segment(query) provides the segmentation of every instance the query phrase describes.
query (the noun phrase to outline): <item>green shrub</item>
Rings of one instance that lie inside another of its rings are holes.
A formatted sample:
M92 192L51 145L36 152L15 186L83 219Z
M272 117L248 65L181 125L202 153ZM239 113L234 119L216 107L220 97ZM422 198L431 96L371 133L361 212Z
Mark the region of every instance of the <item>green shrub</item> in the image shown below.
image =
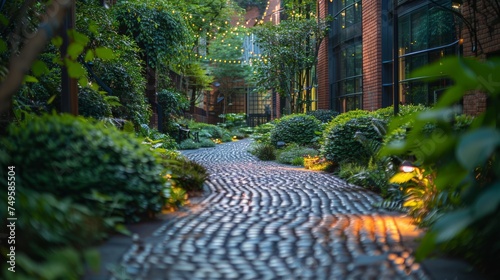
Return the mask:
M138 133L139 136L144 138L143 144L149 144L152 148L156 150L160 150L160 152L164 152L164 150L174 150L178 148L178 145L175 140L169 134L164 134L153 128L151 128L145 124L141 124Z
M292 165L299 166L303 166L304 164L304 158L302 157L297 157L293 159L290 164Z
M303 114L292 114L294 115L289 115L282 118L277 121L275 127L271 131L270 139L271 143L275 144L280 141L287 143L308 144L315 142L319 139L318 134L322 129L320 121L314 117Z
M303 165L303 158L306 156L315 156L319 154L317 150L310 148L305 147L301 147L297 144L288 145L288 146L282 150L278 152L277 161L281 163L287 164L298 165ZM293 162L297 162L295 163L302 162L299 164L293 164ZM302 160L298 160L299 157Z
M416 255L418 260L436 252L440 254L446 253L463 258L472 263L491 279L500 278L500 270L496 260L500 250L500 183L499 179L500 132L498 128L500 117L498 113L500 89L499 85L500 61L496 58L485 61L460 57L448 57L413 73L413 77L428 76L436 79L449 78L453 79L453 85L448 88L433 108L409 117L400 117L393 120L390 125L390 129L397 128L413 120L411 128L402 142L395 146L387 145L381 152L388 154L403 155L412 154L419 168L410 173L397 174L391 179L395 183L405 183L411 180L411 200L405 200L422 225L428 226ZM488 98L486 110L469 125L465 117L452 118L457 111L456 103L472 91L483 92ZM430 135L426 132L429 121L435 128Z
M226 131L225 130L221 139L221 141L226 143L228 142L232 142L233 138L229 132Z
M276 158L276 149L274 145L267 143L256 143L250 148L249 152L254 155L261 160L268 161L275 160Z
M254 133L253 131L252 137L255 142L262 143L270 143L271 130L274 129L275 125L273 122L268 123L262 124L254 128Z
M225 129L222 128L216 125L209 124L205 123L201 123L192 121L190 121L185 124L193 131L199 131L201 135L202 134L205 135L210 138L217 139L222 139L223 135L224 135Z
M138 221L144 214L160 212L162 205L161 192L163 188L164 180L160 175L164 169L158 164L158 160L150 150L131 134L119 131L113 127L105 127L103 123L87 120L81 117L75 117L67 115L45 115L40 117L35 117L17 126L11 125L8 131L8 137L1 139L3 150L10 156L10 164L16 165L21 170L18 174L20 185L33 190L51 193L59 197L71 198L77 202L95 206L96 201L87 199L93 191L112 196L123 195L125 208L120 210L113 210L132 221Z
M220 118L224 119L224 123L219 123L218 125L226 129L230 129L242 127L242 126L246 125L246 114L244 113L229 113L225 114L219 115Z
M175 182L173 187L179 187L189 192L192 191L202 191L204 182L207 180L209 175L205 167L194 161L182 157L174 161L166 161L166 167L171 170L171 179Z
M196 149L200 148L200 144L191 139L184 139L179 145L179 149L182 150Z
M103 238L109 229L107 224L113 227L114 221L109 219L105 220L103 213L98 213L93 209L77 203L67 198L60 198L48 193L40 193L26 188L19 183L16 187L15 213L16 217L30 217L17 220L15 232L16 243L10 245L6 242L0 243L0 251L5 252L0 256L0 260L5 264L8 260L6 256L11 246L15 246L15 256L16 260L15 273L8 271L6 265L4 271L0 273L3 279L77 279L82 276L86 265L91 265L94 270L98 269L95 265L98 260L97 250L87 249ZM0 215L8 218L7 203L0 207ZM1 201L7 202L7 194L7 190L0 194ZM7 186L6 173L0 181L3 186ZM16 166L16 179L19 179L20 166ZM8 223L2 220L1 225L5 229ZM54 277L47 278L47 274ZM60 267L54 271L55 266ZM4 156L1 160L8 158Z
M189 102L185 96L181 93L177 92L173 90L168 90L164 89L159 91L157 97L158 103L161 107L162 112L163 116L163 129L162 131L171 133L172 134L177 133L177 129L174 128L174 123L177 117L181 115L183 111L189 109Z
M199 142L200 147L215 147L216 145L211 139L203 138L201 139L200 140L200 144Z
M127 64L121 64L117 62L107 62L105 63L96 63L94 67L96 73L103 81L107 85L112 89L111 95L119 98L119 101L122 106L113 107L112 110L114 117L125 119L131 121L137 126L144 123L148 123L151 115L151 109L144 95L144 86L146 83L144 79L140 74L131 72L128 71Z
M78 110L80 115L87 117L91 117L99 119L112 116L111 108L110 104L106 101L106 97L101 93L90 88L80 88L78 92Z
M319 120L323 123L327 123L329 122L335 117L339 115L340 114L336 111L324 109L317 109L319 110L311 111L307 112L307 115L309 115L313 116Z
M326 134L322 148L322 152L326 159L336 162L349 161L354 161L366 164L368 161L371 155L355 137L356 133L361 133L365 137L374 141L381 142L381 137L378 133L372 122L372 118L368 116L359 116L361 117L352 118L344 123L340 123L335 126Z

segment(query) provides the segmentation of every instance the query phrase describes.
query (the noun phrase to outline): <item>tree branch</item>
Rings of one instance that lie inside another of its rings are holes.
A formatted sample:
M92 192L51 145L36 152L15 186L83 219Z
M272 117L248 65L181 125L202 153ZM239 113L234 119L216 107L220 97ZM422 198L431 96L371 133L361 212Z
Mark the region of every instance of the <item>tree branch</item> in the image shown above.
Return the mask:
M19 88L22 83L24 76L30 69L32 65L39 55L44 49L49 40L54 36L60 27L68 8L73 4L74 0L60 0L56 1L52 1L52 3L46 10L46 20L40 24L36 33L32 39L25 39L24 46L19 55L12 54L10 61L9 71L2 84L0 84L0 113L7 111L10 108L12 97Z

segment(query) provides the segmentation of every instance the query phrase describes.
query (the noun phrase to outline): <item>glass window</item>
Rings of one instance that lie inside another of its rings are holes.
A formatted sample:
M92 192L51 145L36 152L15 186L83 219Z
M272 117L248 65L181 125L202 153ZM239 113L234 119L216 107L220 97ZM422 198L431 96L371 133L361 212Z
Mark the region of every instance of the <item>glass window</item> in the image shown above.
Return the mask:
M457 42L457 37L452 13L443 10L431 5L426 6L401 16L398 18L400 67L399 71L401 84L400 89L400 100L405 103L432 105L435 100L435 93L449 86L449 81L444 79L434 83L426 83L422 81L408 78L411 72L428 64L437 61L447 55L456 54L458 46Z
M335 97L331 99L336 101L335 109L343 112L359 108L361 108L362 82L362 43L361 39L362 17L362 0L342 0L333 2L333 12L335 19L332 24L333 37L332 44L334 56L333 63L333 71L334 75L332 93Z

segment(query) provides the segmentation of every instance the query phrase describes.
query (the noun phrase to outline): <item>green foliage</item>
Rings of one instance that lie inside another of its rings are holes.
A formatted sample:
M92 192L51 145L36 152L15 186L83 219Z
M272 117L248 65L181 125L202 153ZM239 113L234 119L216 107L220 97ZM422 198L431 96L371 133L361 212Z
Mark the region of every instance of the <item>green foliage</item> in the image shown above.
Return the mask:
M189 109L189 100L181 93L177 92L173 90L168 90L164 89L159 91L157 97L158 103L162 109L164 124L163 131L167 131L171 134L178 132L174 125L175 120L186 110Z
M151 115L151 111L144 95L146 81L139 73L130 71L133 67L128 67L122 63L98 63L94 64L94 71L101 80L112 89L111 95L119 98L119 101L122 106L117 106L112 108L113 116L119 118L131 121L137 126L144 123L148 123ZM140 68L135 70L140 72Z
M151 145L151 149L156 151L160 153L164 153L170 150L174 150L178 148L176 141L172 137L167 134L160 133L158 130L150 128L147 124L142 124L138 132L138 136L144 137L143 144Z
M200 144L199 142L200 147L214 147L216 146L215 142L210 139L204 138L202 139L200 139Z
M271 122L269 123L265 123L258 126L254 128L254 133L253 131L252 138L258 143L271 143L270 136L271 136L271 132L274 128L275 127L275 123Z
M171 177L174 182L174 187L179 187L183 189L188 192L195 191L202 191L204 182L208 179L209 175L205 167L194 161L182 157L175 161L167 161L167 165L171 172Z
M303 165L303 158L306 156L315 156L319 154L319 151L316 150L311 148L303 147L302 147L297 144L291 144L286 147L282 150L278 151L277 161L281 163L287 164L298 165ZM294 164L294 162L297 163L301 163L299 164Z
M272 89L277 91L282 97L288 97L285 105L286 113L296 113L300 111L303 106L302 101L306 104L312 100L300 100L299 95L306 86L302 77L303 71L311 71L315 65L317 60L317 53L320 45L327 32L327 24L326 20L309 17L302 18L298 17L293 17L286 20L282 20L279 25L268 24L262 25L253 29L257 39L257 42L263 51L263 59L253 61L254 73L254 80L257 92L265 92Z
M83 248L87 248L104 237L107 229L103 216L87 207L67 199L61 199L50 194L38 192L26 188L24 184L19 184L21 180L16 180L16 196L15 207L17 217L31 217L27 219L17 219L16 224L16 261L15 276L5 268L2 273L5 279L33 279L34 274L41 277L55 276L43 279L59 279L73 275L77 278L83 275L84 263L91 264L95 271L96 267L95 263L99 260L94 250L79 250ZM0 215L7 218L7 204L0 208ZM0 251L7 252L10 245L5 242L0 245ZM7 202L7 190L0 195L2 201ZM23 171L20 166L16 166L16 179ZM1 167L8 171L4 161L7 157L0 157L2 162ZM7 186L6 175L0 181L3 185ZM0 260L5 263L5 256L3 252ZM6 227L5 220L1 226Z
M200 144L191 139L186 139L182 141L181 142L179 145L179 149L182 150L196 149L200 148Z
M19 172L19 182L26 188L43 192L51 193L58 196L71 198L75 201L96 207L97 202L89 198L94 190L104 195L123 196L124 209L113 209L115 214L124 217L132 221L136 221L146 214L158 212L162 208L161 193L164 182L160 175L162 171L157 159L141 142L130 134L119 131L113 127L106 127L101 123L65 115L45 115L40 117L36 117L17 126L11 125L7 137L1 140L3 149L10 156L10 164L22 167L23 172Z
M225 130L222 128L216 125L209 124L190 121L188 126L191 130L201 132L199 133L207 136L205 137L216 139L220 139L223 137Z
M336 162L347 161L356 161L366 165L371 155L355 137L356 134L361 134L365 137L374 141L381 142L381 137L378 130L373 124L373 118L365 114L361 114L361 117L347 118L343 117L340 115L331 122L330 125L334 122L338 123L324 135L325 139L322 148L322 152L326 159ZM336 119L340 117L342 121Z
M106 96L103 94L90 88L81 88L78 93L78 106L79 114L86 117L91 117L99 119L111 116L111 108L110 104L106 100Z
M328 123L335 117L339 115L339 113L335 111L331 110L321 109L317 109L319 110L309 111L305 114L313 116L319 120L323 123Z
M244 113L227 113L229 114L224 114L219 116L219 117L224 119L224 123L219 123L218 125L229 130L242 127L247 124L246 123L246 114Z
M161 63L175 57L182 48L187 45L182 42L188 41L189 30L183 17L178 13L173 13L171 8L164 2L123 1L116 4L112 7L114 13L119 24L119 32L133 38L134 38L141 50L143 57L147 57L149 66L155 68Z
M276 149L274 145L267 143L256 143L250 148L249 152L261 160L267 161L271 161L276 159Z
M301 145L315 143L319 138L317 132L320 132L322 128L319 120L314 117L303 114L294 114L283 117L276 122L275 127L271 131L270 139L271 143L275 144L279 141L282 141L286 143L296 143Z
M233 137L231 135L228 131L224 131L223 135L221 139L221 141L225 143L227 142L231 142L233 141Z
M224 95L227 103L234 95L241 95L247 93L241 86L242 82L246 82L249 78L252 68L248 63L241 63L242 55L242 47L244 44L248 31L244 26L237 26L232 28L230 33L221 36L211 41L209 47L208 58L214 62L209 64L209 72L213 75L215 80L219 83L218 92Z
M494 59L484 62L470 59L456 58L449 58L415 72L412 76L419 77L440 76L444 75L454 80L455 84L446 91L434 108L412 116L415 120L405 140L396 147L390 145L385 149L386 153L400 154L408 153L414 156L419 164L427 170L436 170L435 185L437 193L449 193L455 195L455 203L447 203L448 211L441 211L439 216L424 238L417 255L421 258L436 248L436 244L441 244L440 248L454 253L458 253L470 260L498 272L493 260L499 253L500 244L497 237L500 233L499 213L500 203L500 184L498 180L498 159L500 155L500 133L497 128L500 119L497 112L500 105L500 60ZM488 96L487 110L468 125L468 121L460 118L460 129L455 129L454 119L457 109L453 106L470 90L480 90ZM408 121L404 116L391 122L390 127L391 131ZM424 133L428 123L432 123L436 128L429 135ZM424 202L425 206L432 205L432 200Z

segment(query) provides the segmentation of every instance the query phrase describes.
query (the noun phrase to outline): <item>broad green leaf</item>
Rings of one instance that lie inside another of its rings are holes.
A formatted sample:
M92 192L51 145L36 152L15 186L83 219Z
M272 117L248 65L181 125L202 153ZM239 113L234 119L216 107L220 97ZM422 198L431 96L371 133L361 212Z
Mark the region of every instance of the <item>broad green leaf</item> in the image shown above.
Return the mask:
M83 46L87 45L89 41L89 38L85 35L73 29L68 31L69 36L73 39L74 42Z
M7 44L4 40L0 39L0 53L2 53L8 50L8 48Z
M396 183L398 184L405 183L409 181L417 175L413 172L410 173L400 172L396 174L388 181L391 183Z
M33 63L32 70L34 75L38 77L49 72L50 71L45 62L38 60L37 60Z
M455 107L446 107L448 108L437 109L433 109L424 111L419 114L418 113L417 119L421 121L443 121L448 122L452 120L456 114L460 113L461 108Z
M92 20L89 25L89 31L93 33L94 35L98 35L99 33L99 28L98 24L94 21Z
M466 93L468 91L464 91L461 87L453 86L445 91L445 92L439 99L435 106L435 108L441 108L449 106L454 104L460 101Z
M469 207L464 209L460 209L450 213L443 215L436 223L434 227L437 233L437 237L436 238L437 242L443 242L452 239L474 221L470 213Z
M476 167L484 163L490 156L500 142L500 132L492 128L486 128L481 128L468 133L460 139L455 151L456 156L461 165L468 170L472 170Z
M92 249L88 250L87 249L84 253L84 257L85 261L93 271L98 271L100 266L101 260L98 250Z
M114 54L112 50L108 48L103 47L99 47L95 49L95 53L97 57L103 60L110 60L114 58Z
M28 83L34 83L38 82L38 79L36 77L29 75L25 75L23 81L23 82Z
M88 50L86 53L84 60L86 62L92 61L94 58L94 54L93 50Z
M425 258L432 252L433 252L436 247L436 233L431 231L432 232L427 232L420 242L419 246L416 251L415 258L416 256L417 261L423 260Z
M78 81L79 85L83 87L87 87L89 86L89 82L87 77L83 75L83 77L82 75Z
M0 24L4 26L7 26L9 22L9 21L4 15L0 14Z
M476 200L473 214L476 219L480 218L493 212L500 206L500 183L498 182L486 190L482 192L480 196Z
M84 50L84 46L78 43L71 43L68 48L67 51L67 52L70 57L71 58L75 60L83 51Z
M71 61L68 60L66 61L67 65L68 73L71 78L79 78L84 75L85 75L85 71L82 65L78 63Z
M52 104L52 103L55 99L57 96L58 95L53 95L47 100L47 104Z
M54 44L54 46L58 48L62 46L63 42L63 40L61 36L57 36L51 39L52 44Z

